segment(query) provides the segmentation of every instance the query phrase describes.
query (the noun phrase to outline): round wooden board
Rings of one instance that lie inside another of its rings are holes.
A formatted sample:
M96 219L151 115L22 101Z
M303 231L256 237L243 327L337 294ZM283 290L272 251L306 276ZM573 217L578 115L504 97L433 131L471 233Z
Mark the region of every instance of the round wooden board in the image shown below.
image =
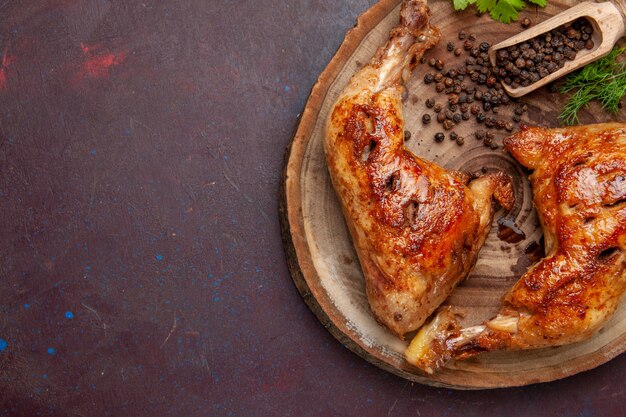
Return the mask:
M554 380L593 368L611 359L626 349L626 306L622 306L599 333L585 342L563 347L519 352L501 352L485 354L464 362L454 362L433 376L424 375L405 361L402 356L408 342L399 340L376 322L370 312L364 289L363 277L341 211L330 182L322 149L322 137L328 110L349 79L386 39L390 28L397 23L400 1L382 0L361 16L356 27L349 31L342 45L313 88L293 141L287 151L280 193L281 226L289 267L294 281L304 300L320 320L340 342L370 362L390 372L419 383L462 389L472 389L517 386ZM514 244L498 240L496 220L506 213L496 213L492 230L472 273L454 292L446 303L462 308L467 313L465 323L477 324L497 311L501 297L532 263L525 251L529 244L540 241L542 235L532 203L532 194L526 172L503 149L491 150L472 137L478 126L472 121L461 124L455 131L466 138L463 147L449 140L439 144L433 141L433 134L441 128L435 121L425 128L421 123L425 98L437 97L432 85L425 85L422 81L427 65L420 65L408 85L409 96L404 105L406 128L413 136L406 144L412 151L447 168L474 171L485 167L502 169L513 175L517 204L509 215L526 234L526 239ZM450 0L430 1L433 23L442 29L442 42L426 56L441 58L450 63L455 59L446 49L446 42L452 41L460 45L456 34L462 29L494 44L522 30L518 23L506 25L492 21L488 16L477 17L472 9L454 14ZM524 118L527 123L555 127L564 99L544 88L522 99L530 107ZM534 25L572 5L577 1L552 0L545 9L529 8L521 15L530 17ZM624 111L612 119L595 105L581 114L581 123L626 119ZM514 106L508 106L502 114L510 114ZM504 134L500 131L496 136L499 145Z

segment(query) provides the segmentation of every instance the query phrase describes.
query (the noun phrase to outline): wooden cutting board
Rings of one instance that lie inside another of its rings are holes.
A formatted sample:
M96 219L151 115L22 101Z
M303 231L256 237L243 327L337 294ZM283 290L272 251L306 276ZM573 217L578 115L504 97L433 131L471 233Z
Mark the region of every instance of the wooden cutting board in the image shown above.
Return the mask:
M464 362L454 362L433 377L422 374L402 358L407 342L399 340L374 320L367 303L362 273L328 174L322 147L323 130L329 109L350 78L386 39L390 28L397 23L400 0L382 0L362 15L314 86L292 142L287 151L280 193L280 210L283 239L292 278L303 298L319 319L340 342L373 364L409 380L431 385L465 389L517 386L554 380L594 368L626 350L626 304L622 306L599 333L587 341L569 346L520 352L501 352L485 354ZM421 124L421 115L427 110L423 102L430 97L437 97L433 85L425 85L421 79L429 68L424 64L418 67L407 87L409 93L404 105L406 128L413 135L407 147L418 155L448 168L474 172L483 168L504 170L513 176L517 203L508 216L524 231L526 238L516 243L507 243L497 237L497 220L506 214L499 211L494 217L494 225L472 273L455 291L446 303L462 308L467 314L464 322L477 324L495 313L501 297L534 261L528 253L529 246L540 242L542 234L532 203L532 194L526 173L501 147L494 151L473 138L473 132L479 127L473 120L464 123L454 130L466 138L463 147L448 139L443 143L433 142L433 135L442 128L434 121L426 127ZM449 0L430 1L433 24L441 28L443 41L426 56L440 58L449 63L455 58L445 47L449 40L461 47L457 32L464 30L494 44L522 30L518 22L507 25L495 22L487 16L477 17L473 9L455 13ZM559 113L565 99L543 88L524 98L530 109L522 118L530 124L557 127ZM520 17L529 17L535 25L577 2L551 0L545 9L528 8ZM594 104L581 113L581 123L617 120L626 121L626 111L611 117ZM496 141L499 145L506 132L496 132ZM512 114L513 106L509 106L500 113L505 116Z

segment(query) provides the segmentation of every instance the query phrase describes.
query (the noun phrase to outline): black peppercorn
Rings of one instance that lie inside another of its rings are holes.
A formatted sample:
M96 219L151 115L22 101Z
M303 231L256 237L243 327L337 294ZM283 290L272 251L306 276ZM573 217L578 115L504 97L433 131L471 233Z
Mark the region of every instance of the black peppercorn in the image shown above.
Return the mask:
M422 123L425 124L429 124L431 122L431 118L430 114L426 113L422 116Z
M434 135L434 137L435 141L441 143L445 138L445 136L443 132L439 132Z

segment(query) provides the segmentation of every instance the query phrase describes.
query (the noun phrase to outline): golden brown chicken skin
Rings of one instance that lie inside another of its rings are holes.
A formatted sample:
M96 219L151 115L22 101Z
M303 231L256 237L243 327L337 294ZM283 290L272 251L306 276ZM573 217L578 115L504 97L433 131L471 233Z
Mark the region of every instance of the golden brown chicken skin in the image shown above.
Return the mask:
M418 335L407 352L407 359L430 373L449 358L462 359L483 351L528 349L562 345L584 340L598 331L616 309L626 287L626 124L598 124L561 129L528 128L506 139L505 147L522 165L533 170L530 180L533 188L534 202L544 231L546 257L530 268L504 297L498 316L483 325L457 330L451 311L444 311L422 335Z
M405 148L401 99L404 82L424 52L439 41L439 29L430 26L426 1L405 1L402 6L400 24L391 31L389 41L379 49L373 59L354 76L333 107L327 125L324 147L331 179L342 207L365 277L367 294L372 312L379 321L400 337L420 327L426 319L445 299L457 283L467 275L475 263L478 251L484 242L492 221L492 195L496 195L503 205L510 207L513 201L510 179L503 174L491 174L478 179L466 186L467 176L449 171L417 157Z

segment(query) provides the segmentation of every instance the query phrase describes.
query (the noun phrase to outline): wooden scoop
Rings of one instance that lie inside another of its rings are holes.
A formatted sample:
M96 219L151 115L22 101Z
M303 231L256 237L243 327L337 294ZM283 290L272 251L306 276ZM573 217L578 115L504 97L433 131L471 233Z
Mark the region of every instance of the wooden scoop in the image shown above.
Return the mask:
M586 18L592 24L594 31L591 38L595 46L590 50L584 49L578 52L574 60L566 62L563 67L534 83L526 87L513 88L509 85L502 83L504 88L511 97L520 97L596 60L608 54L612 49L617 41L624 35L626 26L624 19L624 13L626 9L626 0L616 0L615 4L611 2L598 3L591 1L584 2L565 11L537 25L490 48L489 53L490 62L495 67L497 50L521 43L582 17Z

